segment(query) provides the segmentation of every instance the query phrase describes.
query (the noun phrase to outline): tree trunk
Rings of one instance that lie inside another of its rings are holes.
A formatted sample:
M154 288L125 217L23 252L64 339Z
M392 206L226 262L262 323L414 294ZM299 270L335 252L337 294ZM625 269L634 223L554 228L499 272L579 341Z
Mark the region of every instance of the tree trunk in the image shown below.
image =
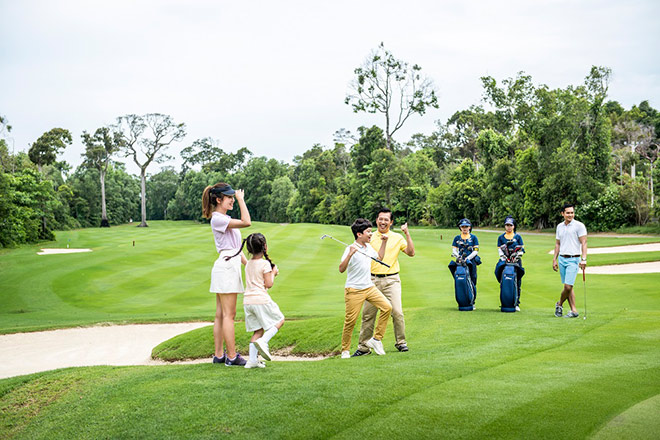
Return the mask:
M635 179L636 171L636 167L634 161L632 162L631 167L631 178L634 179ZM635 153L635 151L636 143L632 142L634 143L631 143L631 153ZM634 154L633 156L633 160L634 160Z
M100 176L102 205L102 214L101 227L110 227L107 217L106 201L105 190L105 171L100 169L99 176Z
M146 222L146 167L141 169L141 223L137 227L148 227L148 224Z
M391 151L392 151L391 144L390 126L389 113L386 113L386 141L387 149Z
M654 163L650 161L650 185L651 201L651 205L650 203L651 211L654 207L654 194L653 177L653 173Z

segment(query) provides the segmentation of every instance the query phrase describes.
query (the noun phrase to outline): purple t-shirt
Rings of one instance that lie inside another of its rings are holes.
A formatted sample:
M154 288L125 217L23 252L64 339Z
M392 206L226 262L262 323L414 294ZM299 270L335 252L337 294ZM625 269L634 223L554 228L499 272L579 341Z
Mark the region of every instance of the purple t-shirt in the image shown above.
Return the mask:
M239 249L241 245L241 235L239 230L235 228L228 228L231 217L216 211L214 211L210 222L216 246L217 251L232 249Z

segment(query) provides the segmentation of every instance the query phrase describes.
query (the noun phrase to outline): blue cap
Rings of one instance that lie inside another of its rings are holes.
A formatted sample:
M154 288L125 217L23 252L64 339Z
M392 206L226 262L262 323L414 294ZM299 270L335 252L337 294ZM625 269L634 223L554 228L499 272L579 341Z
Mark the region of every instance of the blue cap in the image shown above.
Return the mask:
M515 226L515 220L512 216L508 216L505 218L504 225L510 224Z
M212 193L217 195L218 194L222 194L227 196L231 196L235 194L235 190L229 185L224 185L226 186L214 187L209 191Z
M462 219L461 219L458 225L459 227L466 226L471 227L472 225L468 218L464 218Z

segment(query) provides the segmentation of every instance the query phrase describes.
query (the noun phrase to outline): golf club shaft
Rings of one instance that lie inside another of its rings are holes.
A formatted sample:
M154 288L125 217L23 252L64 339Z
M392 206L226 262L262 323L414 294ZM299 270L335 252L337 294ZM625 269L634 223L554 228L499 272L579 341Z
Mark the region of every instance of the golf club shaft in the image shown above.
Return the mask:
M583 281L584 299L585 316L585 320L587 316L587 304L586 285L586 276L584 268L583 271Z
M389 268L391 267L391 266L378 259L367 254L359 250L356 250L356 252L368 257L377 262ZM326 237L330 238L335 241L340 243L347 247L351 245L349 245L329 235L325 235L320 238L322 239Z

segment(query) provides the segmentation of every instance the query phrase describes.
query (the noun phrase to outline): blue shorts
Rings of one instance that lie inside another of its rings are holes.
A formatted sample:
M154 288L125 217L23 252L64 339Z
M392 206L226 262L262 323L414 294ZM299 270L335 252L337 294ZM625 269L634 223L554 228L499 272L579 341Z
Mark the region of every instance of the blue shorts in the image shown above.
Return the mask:
M573 286L578 273L579 267L580 257L567 258L560 256L558 258L558 265L562 283Z

